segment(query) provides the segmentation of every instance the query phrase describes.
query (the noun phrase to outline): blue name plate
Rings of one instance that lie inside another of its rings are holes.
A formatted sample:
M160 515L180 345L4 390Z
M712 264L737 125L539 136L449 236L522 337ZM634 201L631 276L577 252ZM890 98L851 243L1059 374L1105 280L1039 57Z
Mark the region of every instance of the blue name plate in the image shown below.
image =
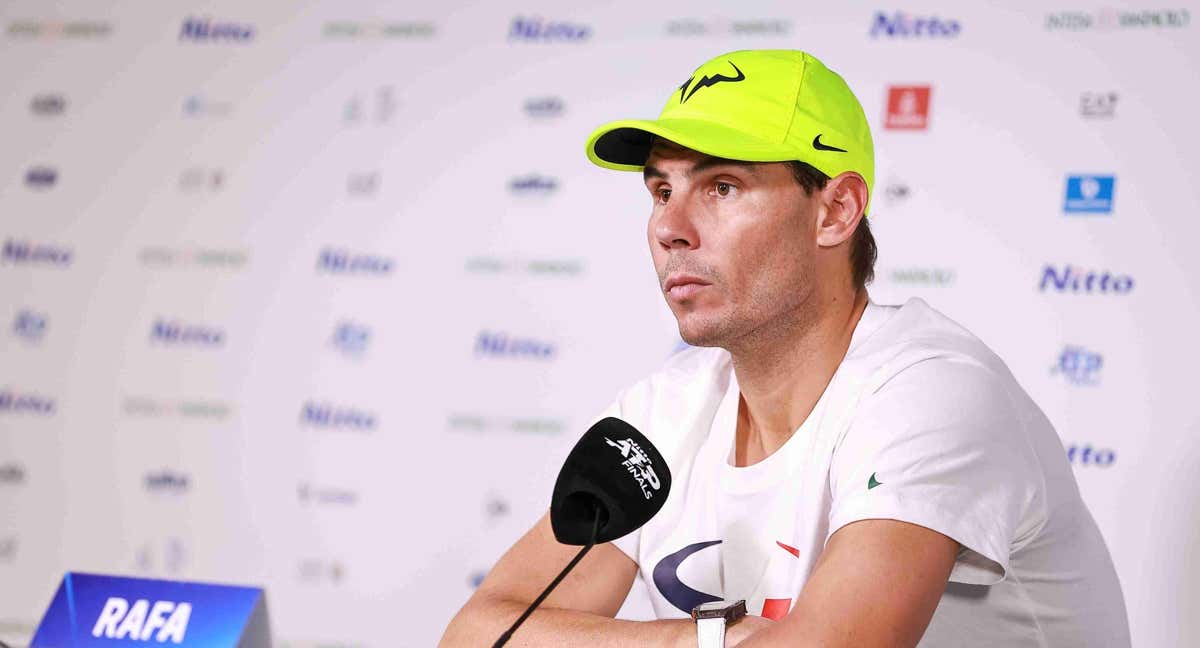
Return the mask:
M186 648L270 648L270 639L264 592L258 588L110 576L67 572L32 640L31 648L91 648L125 646L180 646Z

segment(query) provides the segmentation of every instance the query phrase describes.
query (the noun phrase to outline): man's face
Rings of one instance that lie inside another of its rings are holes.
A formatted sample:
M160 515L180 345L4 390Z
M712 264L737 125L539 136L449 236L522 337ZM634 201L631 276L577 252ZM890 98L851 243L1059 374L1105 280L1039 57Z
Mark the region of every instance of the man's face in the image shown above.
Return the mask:
M677 319L681 337L691 345L725 347L767 323L795 318L812 291L817 246L814 225L815 196L807 196L784 163L745 163L714 158L661 140L652 150L645 167L645 182L654 202L648 225L648 240L656 271L668 305Z

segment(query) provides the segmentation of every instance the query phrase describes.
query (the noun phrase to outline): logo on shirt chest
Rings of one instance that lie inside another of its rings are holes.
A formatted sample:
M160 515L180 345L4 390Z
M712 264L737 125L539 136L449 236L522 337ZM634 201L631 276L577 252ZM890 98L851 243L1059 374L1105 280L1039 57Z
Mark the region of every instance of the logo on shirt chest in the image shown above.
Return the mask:
M707 548L722 544L723 540L713 540L690 544L677 551L662 558L655 566L652 573L654 585L665 600L684 613L689 613L697 606L704 603L720 601L723 597L693 588L682 582L679 576L679 569L683 562L695 554ZM775 620L781 619L790 610L792 598L764 598L761 616ZM800 550L776 540L777 546L798 559ZM714 559L710 561L719 569L720 562Z

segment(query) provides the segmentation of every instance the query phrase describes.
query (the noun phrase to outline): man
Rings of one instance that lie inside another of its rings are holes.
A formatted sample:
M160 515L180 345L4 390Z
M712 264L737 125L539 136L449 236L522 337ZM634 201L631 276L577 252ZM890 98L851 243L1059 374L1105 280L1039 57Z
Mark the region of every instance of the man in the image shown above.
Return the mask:
M591 135L587 155L601 167L642 171L653 204L647 231L653 262L683 340L700 347L676 354L661 371L625 391L605 414L623 418L648 436L668 461L674 485L662 511L639 531L593 550L513 637L521 646L720 645L763 646L1129 646L1123 598L1108 551L1081 497L1057 433L998 358L972 335L917 299L897 308L873 304L866 293L876 252L866 220L874 171L872 139L861 106L841 77L806 52L741 50L708 61L672 93L658 121L615 121ZM447 629L443 645L486 645L502 632L574 554L575 548L557 544L545 517L503 557ZM646 582L658 621L634 622L612 619L638 575ZM692 609L728 608L743 598L751 615L729 624L691 621Z

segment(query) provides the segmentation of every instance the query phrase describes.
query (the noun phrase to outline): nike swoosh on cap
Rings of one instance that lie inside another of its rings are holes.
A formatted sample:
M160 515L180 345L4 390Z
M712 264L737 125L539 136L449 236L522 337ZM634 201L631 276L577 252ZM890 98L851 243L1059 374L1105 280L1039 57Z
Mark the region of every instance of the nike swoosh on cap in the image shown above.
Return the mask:
M847 150L824 144L820 140L823 134L818 134L814 139L812 143L813 147L818 150L841 152L847 152Z
M872 489L878 486L882 485L882 483L877 481L876 477L876 473L872 473L869 479L868 484L868 490Z

